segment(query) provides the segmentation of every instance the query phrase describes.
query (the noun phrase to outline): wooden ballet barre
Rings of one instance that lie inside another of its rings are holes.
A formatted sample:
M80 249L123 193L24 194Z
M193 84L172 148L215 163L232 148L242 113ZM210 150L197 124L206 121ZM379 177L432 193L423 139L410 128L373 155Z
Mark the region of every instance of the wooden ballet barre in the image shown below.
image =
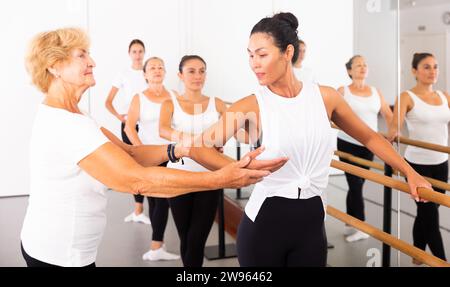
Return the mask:
M335 151L335 155L339 157L360 165L375 169L377 170L384 171L384 167L382 164L371 161L357 157L351 154L339 151ZM434 187L445 190L450 191L450 184L428 177L424 177L427 181L431 183ZM399 171L395 170L392 172L395 174L400 174L401 176L405 176L404 174Z
M367 170L353 165L338 161L332 159L331 166L332 167L343 171L357 176L383 185L410 194L410 192L408 184L380 174L373 172ZM450 196L424 188L418 188L418 191L420 198L448 207L450 207Z
M409 244L401 240L370 225L336 209L328 204L327 210L327 214L347 224L352 226L361 231L372 236L373 237L398 250L403 253L408 255L418 260L423 263L432 267L450 267L450 264L443 260L439 258L433 256L420 249Z
M421 141L411 139L403 137L399 137L398 139L400 143L426 149L439 152L450 154L450 147L446 146L439 145ZM385 137L387 137L387 135L383 133L379 133Z
M450 154L450 147L446 146L439 145L421 141L411 139L404 137L401 137L397 138L401 144L409 145L434 151ZM336 129L341 130L340 128L333 123L331 123L332 128ZM379 132L379 134L387 138L387 134Z

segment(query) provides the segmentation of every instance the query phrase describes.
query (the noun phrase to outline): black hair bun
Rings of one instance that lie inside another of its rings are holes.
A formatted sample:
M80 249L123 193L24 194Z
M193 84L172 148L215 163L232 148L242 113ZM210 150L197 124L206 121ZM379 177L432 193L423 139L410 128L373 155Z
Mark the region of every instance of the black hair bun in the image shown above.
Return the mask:
M274 15L273 18L274 19L288 23L291 28L296 31L298 28L299 24L298 20L296 16L289 12L281 12Z

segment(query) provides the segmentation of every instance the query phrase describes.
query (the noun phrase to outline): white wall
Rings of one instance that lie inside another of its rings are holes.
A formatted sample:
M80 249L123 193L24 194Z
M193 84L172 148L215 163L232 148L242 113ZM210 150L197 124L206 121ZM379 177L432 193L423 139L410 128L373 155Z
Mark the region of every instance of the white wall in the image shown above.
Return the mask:
M291 11L299 18L299 37L307 43L307 53L305 65L313 69L317 75L319 83L337 88L349 81L346 72L344 64L353 55L353 48L354 38L353 31L354 27L353 14L353 0L341 0L337 1L329 0L318 0L314 1L306 0L275 0L274 5L275 11Z
M24 59L27 44L35 34L42 31L59 27L72 25L86 27L87 19L85 1L74 2L70 1L52 0L29 1L23 0L17 0L13 2L7 1L0 2L0 33L2 40L0 47L0 62L2 66L0 70L0 77L2 84L2 103L0 107L0 117L2 125L2 137L0 143L0 181L2 185L0 189L0 196L26 194L28 190L29 179L28 170L28 150L31 128L37 106L43 99L42 94L32 86L24 67ZM54 135L57 137L57 130Z
M367 60L369 68L369 72L368 83L380 89L389 104L394 105L398 92L398 27L397 23L398 19L398 15L395 4L396 0L368 0L364 1L358 0L354 0L354 6L355 28L354 32L355 48L355 54L363 55ZM367 4L369 3L376 3L372 6Z
M0 47L0 60L3 65L0 76L4 84L3 104L0 108L0 116L4 127L0 150L0 171L2 186L0 196L27 194L29 182L28 157L28 146L31 128L37 106L43 96L32 86L24 68L25 48L32 36L39 32L57 27L80 26L88 29L92 41L91 54L96 62L95 77L98 84L83 98L82 107L90 112L98 122L117 133L119 123L104 109L104 102L116 72L121 68L130 64L127 52L128 44L132 38L141 38L147 46L147 57L157 55L166 61L167 75L166 86L177 89L181 88L176 74L179 60L183 54L195 53L204 57L208 64L208 76L205 93L223 98L228 101L234 101L253 92L257 83L249 68L246 49L250 30L260 18L271 15L274 10L293 11L300 19L302 32L309 47L308 65L316 71L321 82L336 87L344 81L346 71L342 69L343 61L353 54L352 0L335 1L331 0L305 1L251 0L247 1L227 0L220 1L194 0L127 0L43 0L37 1L17 0L13 2L0 1L0 31L4 41Z
M450 11L450 0L446 0L444 4L424 6L425 2L421 7L402 9L400 15L400 27L402 44L413 39L428 43L419 43L417 50L412 47L403 47L408 53L402 54L401 59L405 68L402 72L403 77L407 77L406 81L401 81L404 85L403 89L407 87L411 82L415 82L410 71L413 52L430 52L435 54L438 58L441 69L441 74L437 88L440 89L450 90L450 25L443 24L443 13Z
M152 56L158 56L165 60L167 73L165 83L169 89L177 89L178 81L176 73L179 60L183 54L181 50L184 39L180 29L183 25L182 20L179 16L180 3L184 0L171 0L167 1L153 0L129 0L125 1L121 0L94 0L89 2L89 12L90 16L89 31L92 41L91 54L95 60L97 65L95 72L97 83L91 90L91 114L99 123L119 135L119 129L120 123L106 109L104 104L116 74L122 69L131 65L128 53L128 46L131 40L137 38L142 40L146 46L146 53L145 58Z

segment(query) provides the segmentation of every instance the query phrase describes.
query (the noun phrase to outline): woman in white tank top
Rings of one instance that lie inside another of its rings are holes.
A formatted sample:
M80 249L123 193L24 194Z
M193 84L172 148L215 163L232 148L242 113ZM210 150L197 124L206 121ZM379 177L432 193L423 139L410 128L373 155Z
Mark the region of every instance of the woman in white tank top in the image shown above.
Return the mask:
M393 116L392 111L379 90L366 84L366 80L368 75L368 66L363 56L356 55L346 63L347 73L352 80L352 84L338 89L355 114L368 126L373 130L378 132L378 114L381 112L386 122L386 126L389 126ZM347 210L348 214L362 221L365 221L364 203L363 192L364 179L345 172L346 180L348 184L348 191L346 200ZM338 150L368 160L373 161L374 154L359 142L344 132L339 130L337 144ZM345 232L347 243L369 238L369 235L346 226ZM340 158L341 161L353 164L355 164L342 158ZM369 169L361 165L361 168Z
M433 86L437 81L439 73L438 63L433 55L428 53L414 54L412 66L412 71L417 81L417 85L413 88L402 93L396 103L396 110L400 112L395 114L389 132L389 140L394 141L399 135L399 128L403 127L405 120L409 134L409 138L445 146L448 146L448 124L450 120L450 98L448 93L434 90ZM425 251L427 244L435 257L446 260L445 251L440 231L438 205L432 202L417 202L417 214L413 229L413 235L414 245ZM448 154L432 151L411 146L408 146L405 152L405 158L418 173L444 182L448 182ZM444 194L446 190L435 189ZM415 265L421 263L414 260Z
M159 136L159 121L161 105L165 100L170 99L170 92L164 87L163 82L166 75L164 61L157 57L151 57L144 63L143 70L145 79L148 85L147 89L135 95L132 100L128 113L128 117L126 123L125 131L132 144L136 146L145 145L166 145L171 143ZM149 216L152 226L152 240L149 251L142 256L144 260L158 261L159 260L177 260L180 256L166 252L163 242L164 234L168 219L169 204L166 198L147 197L149 205ZM136 217L141 216L134 212L125 219L136 221ZM143 203L143 196L135 196L135 201ZM139 130L134 129L139 121ZM160 164L163 167L167 166L167 162Z
M431 185L412 169L397 153L389 142L362 122L336 90L309 82L300 82L295 77L292 66L298 56L297 18L292 13L281 13L265 18L256 24L252 30L247 50L249 55L250 65L260 84L258 91L253 95L243 98L231 106L217 124L207 130L195 144L200 144L200 140L207 144L222 145L249 121L249 133L259 135L252 138L252 142L261 141L266 150L257 158L262 160L276 155L289 158L288 162L278 170L273 167L272 174L257 184L246 207L238 230L237 245L239 263L244 266L326 266L327 246L324 223L328 177L333 151L333 134L331 130L330 120L390 165L408 174L408 182L413 196L418 199L417 187L431 188ZM210 149L200 149L192 148L190 153L192 157L211 169L220 168L232 160Z
M217 98L204 96L202 92L206 77L206 63L201 57L194 55L182 57L179 67L179 76L185 87L184 95L178 97L172 93L171 100L164 102L161 109L160 128L160 133L162 137L173 142L180 142L191 143L196 135L200 134L209 127L218 121L219 117L226 109L224 102ZM169 201L180 239L180 251L184 267L202 267L203 261L205 244L215 217L220 191L215 190L209 192L188 194L184 196L172 198ZM200 172L208 170L190 159L186 158L181 162L169 162L168 167L183 170Z
M127 114L133 97L136 93L140 92L145 89L147 85L142 71L144 63L145 49L144 43L138 39L133 39L128 46L128 53L131 61L131 65L119 73L114 81L105 103L107 110L120 121L121 127L121 137L123 142L130 145L133 144L128 137L125 128L127 118ZM138 194L135 198L135 209L133 213L125 218L125 221L129 221L140 222L146 224L150 224L150 220L143 212L143 197ZM135 124L134 129L138 130L140 128ZM116 98L117 94L120 96Z

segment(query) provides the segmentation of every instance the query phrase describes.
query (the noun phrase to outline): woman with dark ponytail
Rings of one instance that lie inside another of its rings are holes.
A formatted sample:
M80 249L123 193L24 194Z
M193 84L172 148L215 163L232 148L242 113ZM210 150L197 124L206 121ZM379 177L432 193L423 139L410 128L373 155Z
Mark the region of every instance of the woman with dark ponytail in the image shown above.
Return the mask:
M255 73L260 85L255 93L236 102L223 115L218 123L208 129L198 141L214 146L221 146L241 128L247 128L252 144L261 143L266 148L258 158L262 160L278 156L289 158L288 162L256 185L248 202L238 230L237 243L238 258L241 266L326 266L327 258L327 243L324 225L326 210L326 190L333 151L334 141L330 120L390 165L406 174L412 195L418 199L417 187L432 187L399 156L390 143L360 120L341 96L335 89L310 82L302 82L297 79L293 71L293 64L298 59L299 45L297 32L298 24L297 18L292 13L279 13L272 17L264 18L255 25L251 32L247 50L251 69ZM210 148L208 157L204 156L206 149L191 148L190 156L213 170L233 161Z
M413 58L412 67L412 72L417 81L417 85L413 88L402 93L396 103L395 110L400 112L394 114L389 133L389 140L394 141L399 135L399 128L403 127L405 120L409 133L409 138L446 146L448 145L448 124L450 120L450 98L448 93L435 90L433 86L438 81L439 69L437 59L430 53L416 53ZM427 244L435 257L446 260L445 251L440 230L438 205L432 202L417 202L417 214L413 228L413 245L425 251ZM448 182L448 154L423 149L412 146L408 146L405 152L405 158L413 168L421 174L441 181ZM444 194L446 190L435 189ZM422 263L413 259L414 264Z

